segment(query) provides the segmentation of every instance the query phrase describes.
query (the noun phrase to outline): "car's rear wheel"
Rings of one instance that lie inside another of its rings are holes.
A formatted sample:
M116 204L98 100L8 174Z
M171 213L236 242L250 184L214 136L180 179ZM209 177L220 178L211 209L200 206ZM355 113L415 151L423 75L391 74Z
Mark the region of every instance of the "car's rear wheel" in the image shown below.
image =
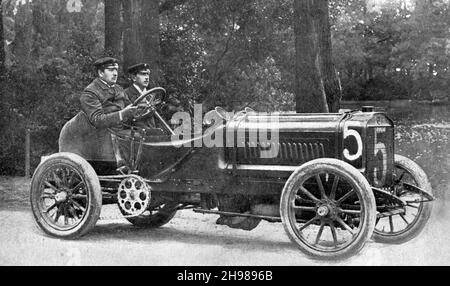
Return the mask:
M311 161L300 166L290 177L286 183L282 192L280 207L281 218L285 229L289 237L303 252L312 257L322 259L339 259L348 257L360 251L372 234L375 223L376 215L375 199L368 182L360 172L349 164L339 160L327 158L322 158Z
M138 216L132 217L126 217L127 220L135 226L139 227L148 228L155 228L160 227L168 223L175 215L177 211L177 203L165 203L158 206L147 210L142 214Z
M384 243L398 244L406 242L414 238L421 233L427 223L432 211L432 202L424 202L424 197L419 194L415 194L407 191L403 184L405 183L416 186L432 196L432 190L431 185L424 171L413 161L403 156L396 154L394 158L395 171L394 176L395 185L393 187L394 194L398 196L401 200L405 202L405 213L398 213L378 219L376 223L373 235L374 241ZM415 200L420 202L414 202Z
M55 237L71 239L79 237L87 233L96 223L100 215L102 204L102 197L100 183L95 171L89 163L81 157L75 154L63 152L51 155L37 167L32 179L30 194L31 209L38 227L47 234Z

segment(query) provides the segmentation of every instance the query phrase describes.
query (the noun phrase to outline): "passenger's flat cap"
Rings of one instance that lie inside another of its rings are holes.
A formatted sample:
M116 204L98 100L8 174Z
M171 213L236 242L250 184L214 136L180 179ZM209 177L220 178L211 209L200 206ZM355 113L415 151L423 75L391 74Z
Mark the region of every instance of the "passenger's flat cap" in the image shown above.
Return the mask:
M131 74L136 74L141 71L144 70L150 69L150 66L148 64L144 63L140 63L138 64L133 65L129 67L128 66L127 72Z
M98 68L104 66L112 65L117 64L118 64L118 60L114 58L110 57L104 57L95 61L93 65Z

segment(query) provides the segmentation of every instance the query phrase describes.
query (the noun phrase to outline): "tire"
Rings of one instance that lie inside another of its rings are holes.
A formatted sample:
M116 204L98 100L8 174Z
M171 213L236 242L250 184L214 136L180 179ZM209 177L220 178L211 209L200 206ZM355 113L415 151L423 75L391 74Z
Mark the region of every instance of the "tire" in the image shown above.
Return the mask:
M131 217L125 218L136 227L149 228L157 228L162 226L168 223L175 215L177 211L175 208L177 204L171 203L169 204L164 204L160 205L158 210L147 211L140 215L135 217Z
M31 184L30 195L31 209L37 225L42 231L48 235L59 238L68 239L74 239L82 236L95 226L100 214L102 205L102 196L100 183L95 171L89 163L77 154L63 152L54 154L50 156L38 166L33 175Z
M403 215L396 215L379 219L376 224L373 235L373 240L377 242L392 244L400 244L408 241L418 236L425 227L430 217L432 210L432 202L422 202L408 205L405 207L406 213ZM394 162L395 168L401 172L403 172L407 175L401 176L401 181L396 183L401 189L401 182L408 182L420 188L432 196L432 188L427 176L420 166L410 159L406 157L396 154L394 158ZM385 221L390 219L392 220L392 226L389 226L390 232L386 231L381 227L387 225ZM404 227L397 231L390 228L395 226L398 227ZM408 214L414 218L409 222L407 218ZM400 195L400 199L405 200L405 198Z
M360 172L348 163L336 159L326 158L321 158L306 163L297 168L288 179L282 191L280 206L280 212L283 225L289 237L299 248L303 252L313 258L337 260L347 258L359 252L372 234L376 218L376 207L374 195L368 182ZM323 236L326 227L328 227L328 241L324 241ZM317 235L312 235L313 242L308 236L318 228Z

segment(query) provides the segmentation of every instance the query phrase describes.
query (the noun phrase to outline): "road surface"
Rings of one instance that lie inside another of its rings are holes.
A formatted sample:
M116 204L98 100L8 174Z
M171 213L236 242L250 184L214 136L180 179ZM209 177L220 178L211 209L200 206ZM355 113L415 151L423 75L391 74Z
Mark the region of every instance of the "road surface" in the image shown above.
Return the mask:
M335 262L326 262L312 260L303 254L290 242L281 224L264 222L252 231L238 230L215 224L217 216L198 214L188 210L181 211L166 225L158 229L138 229L122 218L108 221L99 221L94 229L81 239L70 241L57 239L46 236L35 226L29 207L25 206L0 207L0 265L175 265L179 266L188 265L255 265L259 266L278 265L450 265L450 233L448 229L450 217L440 206L435 208L428 227L417 239L401 245L385 245L368 241L361 253L347 260ZM102 215L116 213L115 206L105 206L102 210Z

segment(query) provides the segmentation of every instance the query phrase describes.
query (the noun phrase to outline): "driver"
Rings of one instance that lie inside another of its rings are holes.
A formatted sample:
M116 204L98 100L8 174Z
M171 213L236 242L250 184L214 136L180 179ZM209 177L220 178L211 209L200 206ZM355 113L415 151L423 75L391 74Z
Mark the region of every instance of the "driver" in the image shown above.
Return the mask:
M147 92L147 88L149 84L150 74L150 68L148 64L144 63L140 63L135 65L128 67L127 71L129 74L132 81L132 85L126 89L125 88L125 93L128 98L133 102L141 95Z
M132 85L126 89L124 92L128 99L133 102L140 96L148 91L147 88L149 84L150 76L150 68L148 64L144 63L139 63L128 67L127 71L129 74L132 81ZM148 128L155 128L156 126L155 120L153 116L147 119L146 123L140 122L137 123L137 126ZM146 101L146 99L143 100Z
M107 57L103 57L94 62L97 74L97 78L92 81L84 90L80 98L81 108L86 115L91 124L97 128L107 128L120 126L121 122L126 122L130 120L138 113L138 106L132 106L131 102L125 94L122 88L117 84L118 72L119 67L118 62L115 58Z

